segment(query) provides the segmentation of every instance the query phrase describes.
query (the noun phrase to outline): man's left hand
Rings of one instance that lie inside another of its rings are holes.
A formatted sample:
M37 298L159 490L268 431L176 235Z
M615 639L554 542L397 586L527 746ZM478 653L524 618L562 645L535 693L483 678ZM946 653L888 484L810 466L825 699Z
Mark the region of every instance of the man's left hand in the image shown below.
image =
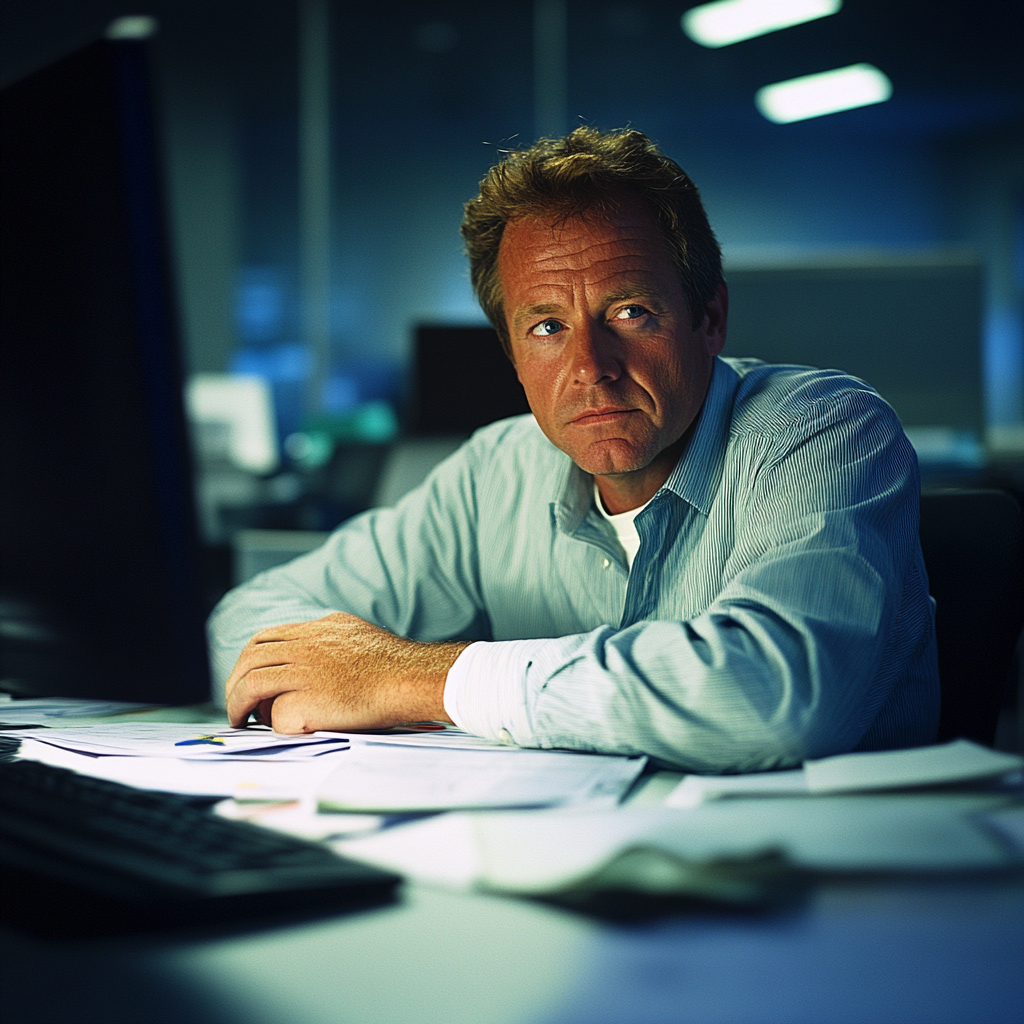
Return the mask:
M243 651L226 684L227 710L232 727L244 726L254 711L258 720L283 733L380 728L412 721L452 721L444 711L443 694L448 670L468 643L420 643L400 638L351 614L335 613L318 620L268 628L256 634Z

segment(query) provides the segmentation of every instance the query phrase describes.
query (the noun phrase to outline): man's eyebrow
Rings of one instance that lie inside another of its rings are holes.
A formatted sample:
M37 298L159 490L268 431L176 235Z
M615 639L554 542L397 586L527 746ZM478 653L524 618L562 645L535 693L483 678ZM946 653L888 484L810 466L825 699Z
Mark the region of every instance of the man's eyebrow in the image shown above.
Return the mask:
M545 303L528 306L516 312L513 317L513 324L517 327L526 322L538 316L557 314L563 311L563 307L556 303Z
M616 289L608 293L603 297L602 304L606 306L619 301L636 298L660 298L662 294L660 290L652 286L640 283Z

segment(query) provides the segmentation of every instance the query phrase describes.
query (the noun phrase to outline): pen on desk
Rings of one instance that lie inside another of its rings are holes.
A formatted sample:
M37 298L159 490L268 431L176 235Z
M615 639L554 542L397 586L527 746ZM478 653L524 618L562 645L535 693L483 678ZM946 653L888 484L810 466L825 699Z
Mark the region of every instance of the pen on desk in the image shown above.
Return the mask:
M194 738L180 741L178 741L173 745L178 746L183 746L209 744L210 745L224 745L224 739L213 735L202 735Z

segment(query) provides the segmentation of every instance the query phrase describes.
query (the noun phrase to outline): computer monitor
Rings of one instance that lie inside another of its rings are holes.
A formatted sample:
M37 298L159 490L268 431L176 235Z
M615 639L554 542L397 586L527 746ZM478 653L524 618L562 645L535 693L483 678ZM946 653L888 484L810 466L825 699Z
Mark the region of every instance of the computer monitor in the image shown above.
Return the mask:
M980 436L984 426L981 339L983 283L982 267L971 259L879 258L825 260L789 266L726 268L730 294L728 356L755 356L769 362L806 364L844 370L869 382L893 407L909 430L944 428Z
M412 391L409 428L412 434L418 436L454 435L467 436L475 430L496 420L531 411L512 365L503 352L496 332L492 327L425 325L416 330Z
M0 686L15 693L181 703L204 699L209 692L195 509L183 405L179 342L145 40L100 40L0 92L0 620Z

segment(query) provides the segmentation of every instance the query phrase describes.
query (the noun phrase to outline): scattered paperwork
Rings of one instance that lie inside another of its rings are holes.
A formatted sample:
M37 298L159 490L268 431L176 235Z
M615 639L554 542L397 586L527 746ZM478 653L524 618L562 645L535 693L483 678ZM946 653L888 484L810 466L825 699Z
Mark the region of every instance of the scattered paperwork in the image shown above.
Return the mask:
M527 895L549 895L579 885L631 850L656 851L686 865L749 863L780 855L792 868L820 872L935 872L995 869L1023 863L1024 853L974 820L974 815L996 811L1005 798L975 794L951 796L928 794L916 796L856 796L713 802L686 810L666 808L571 809L448 814L331 844L346 856L400 872L422 882Z
M487 743L463 745L464 736L427 734L416 744L403 735L316 733L288 736L264 728L230 729L218 723L194 725L146 722L19 730L19 755L141 788L233 798L240 801L303 800L312 809L318 800L324 810L390 813L418 813L452 809L550 806L586 802L613 805L626 793L646 765L646 759L521 749Z
M522 749L481 749L415 748L377 744L354 745L352 755L336 762L333 772L320 783L317 796L321 810L406 813L460 809L534 807L587 802L616 806L644 768L647 759Z
M802 769L731 776L686 776L665 801L669 807L691 807L708 800L728 798L795 796L884 791L955 785L999 778L1024 768L1024 758L991 750L967 740L957 740L950 743L906 750L846 754L807 762Z

